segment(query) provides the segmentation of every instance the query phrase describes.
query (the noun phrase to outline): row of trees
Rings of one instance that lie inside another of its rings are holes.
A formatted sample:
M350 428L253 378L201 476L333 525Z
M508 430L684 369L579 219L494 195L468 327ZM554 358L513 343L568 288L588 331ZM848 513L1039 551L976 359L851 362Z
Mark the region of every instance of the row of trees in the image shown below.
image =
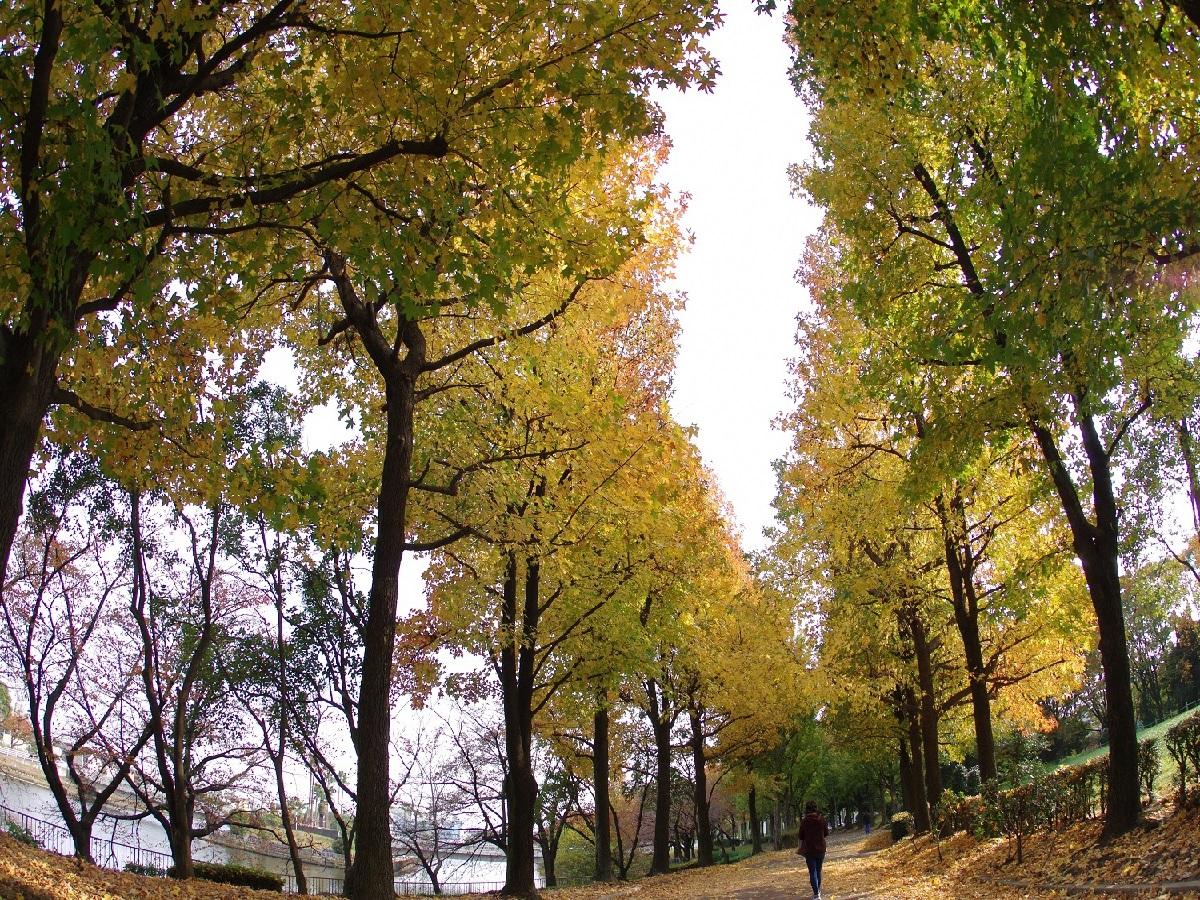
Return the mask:
M1193 436L1200 404L1194 352L1200 175L1195 169L1200 27L1192 4L1124 2L1097 4L928 3L915 8L802 0L791 4L795 81L813 109L813 160L795 170L795 184L827 213L801 268L814 308L801 320L794 411L783 418L795 441L780 473L781 530L772 552L779 579L810 578L821 598L814 616L819 662L815 696L831 725L897 749L904 795L922 828L942 790L939 756L947 744L969 748L984 779L997 777L995 722L1034 728L1042 716L1035 700L1073 691L1088 647L1097 645L1112 770L1104 830L1111 836L1133 827L1139 814L1134 696L1126 624L1129 600L1164 556L1194 570L1197 506ZM1194 516L1174 516L1181 484ZM1155 687L1137 686L1143 709L1154 706ZM1184 595L1176 590L1155 616L1176 608Z
M532 894L535 834L552 859L554 824L539 819L538 746L560 746L562 759L592 759L590 817L599 877L628 872L631 849L611 827L615 796L654 796L654 871L669 867L672 761L682 747L690 755L699 860L712 861L709 802L717 758L746 756L781 727L797 660L784 596L759 591L688 437L667 415L677 300L663 289L681 242L674 201L654 180L664 149L650 87L710 87L717 68L700 41L720 20L713 2L398 4L323 2L160 4L49 0L7 6L3 20L0 305L0 552L5 672L24 689L38 758L80 856L90 855L90 831L123 785L139 800L116 814L155 817L168 835L179 874L191 874L191 842L241 813L275 807L301 886L303 865L286 798L291 772L302 763L333 808L352 897L390 895L397 790L427 784L391 732L395 707L441 692L499 709L497 806L475 810L508 859L507 893ZM329 449L311 451L302 425L317 407L336 408L352 435ZM638 767L611 740L639 716L654 739ZM411 553L427 555L426 598L401 598L399 572ZM263 377L267 358L295 369L282 386Z
M438 820L452 814L471 842L491 840L531 882L535 838L552 875L557 836L566 824L592 836L601 877L629 873L635 847L653 829L658 869L665 872L676 829L678 750L687 750L699 859L712 862L708 807L718 761L752 752L782 724L797 658L789 638L790 613L759 596L718 516L706 477L677 430L636 433L625 457L604 456L579 493L568 488L588 464L583 450L519 452L537 509L492 509L496 478L511 479L516 469L492 468L454 499L488 509L464 538L437 551L427 576L430 600L399 623L390 683L391 703L423 703L435 690L500 714L499 723L470 740L450 730L415 746L401 739L386 794L390 836L424 861L434 880L448 845ZM289 848L298 883L304 886L302 848L291 818L290 782L302 764L328 804L348 872L354 870L359 825L358 781L367 595L355 582L362 574L361 548L327 542L296 506L277 506L273 522L256 500L243 507L221 499L204 508L178 503L162 485L130 490L103 474L94 456L48 448L9 571L3 606L3 654L7 675L23 686L40 763L80 856L90 855L92 829L102 816L154 817L168 836L179 869L191 859L191 843L231 822L272 827ZM282 389L261 387L241 424L252 452L271 446L276 463L295 459L301 436L279 413L292 399ZM534 511L556 543L524 531ZM278 464L257 475L276 486L289 464ZM553 464L557 499L535 476ZM110 802L121 787L138 795L134 807ZM322 479L327 469L310 457L305 478ZM639 824L631 828L622 811L635 807ZM236 462L227 469L236 483L245 472ZM517 794L522 763L529 793ZM444 654L468 655L467 670Z

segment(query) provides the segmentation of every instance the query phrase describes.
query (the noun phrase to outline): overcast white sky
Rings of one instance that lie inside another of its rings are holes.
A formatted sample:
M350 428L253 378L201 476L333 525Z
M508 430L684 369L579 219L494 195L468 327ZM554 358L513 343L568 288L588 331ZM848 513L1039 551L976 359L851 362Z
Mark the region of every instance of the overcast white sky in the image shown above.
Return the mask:
M682 326L673 408L677 421L698 426L698 446L736 512L747 550L763 546L762 529L771 524L775 477L770 463L784 453L787 437L771 428L772 419L783 409L788 357L794 355L795 316L806 302L806 293L793 278L806 238L819 224L819 213L791 195L786 168L805 157L806 112L787 79L789 53L782 41L782 18L755 15L748 0L730 0L725 4L726 24L708 43L721 63L722 74L714 94L673 93L660 96L674 148L663 178L673 189L692 195L685 221L695 243L679 267L676 287L689 295Z

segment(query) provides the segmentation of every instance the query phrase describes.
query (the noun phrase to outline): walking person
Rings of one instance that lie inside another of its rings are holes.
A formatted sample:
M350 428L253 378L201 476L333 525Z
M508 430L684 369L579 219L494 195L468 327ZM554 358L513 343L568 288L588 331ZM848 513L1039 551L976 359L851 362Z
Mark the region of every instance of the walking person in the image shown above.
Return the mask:
M798 852L804 856L807 866L814 900L820 900L821 890L822 867L827 848L826 838L829 834L829 827L825 819L820 813L815 802L811 801L806 803L805 814L800 823L798 834Z

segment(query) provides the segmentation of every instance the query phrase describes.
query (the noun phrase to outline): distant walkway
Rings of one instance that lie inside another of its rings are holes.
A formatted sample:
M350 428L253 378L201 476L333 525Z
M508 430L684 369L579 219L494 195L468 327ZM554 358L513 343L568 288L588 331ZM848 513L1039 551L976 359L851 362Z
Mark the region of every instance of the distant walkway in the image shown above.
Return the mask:
M622 900L627 897L642 900L676 900L687 897L697 900L803 900L811 895L805 861L794 850L784 851L769 851L737 864L715 866L703 869L690 869L668 875L645 879L626 885L548 893L547 898L565 897L569 900ZM865 837L858 831L831 834L825 868L825 879L830 888L822 893L829 900L868 895L833 889L835 871L840 865L864 860L874 855L861 849Z

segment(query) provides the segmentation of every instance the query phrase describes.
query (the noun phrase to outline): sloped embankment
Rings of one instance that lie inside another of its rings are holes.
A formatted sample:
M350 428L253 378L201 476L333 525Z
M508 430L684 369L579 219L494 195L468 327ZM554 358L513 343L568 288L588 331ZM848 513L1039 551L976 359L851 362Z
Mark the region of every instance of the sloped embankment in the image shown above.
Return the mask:
M153 878L112 871L30 847L4 834L0 834L0 898L7 900L270 900L279 900L280 894L225 885L199 880L182 882L167 878Z

